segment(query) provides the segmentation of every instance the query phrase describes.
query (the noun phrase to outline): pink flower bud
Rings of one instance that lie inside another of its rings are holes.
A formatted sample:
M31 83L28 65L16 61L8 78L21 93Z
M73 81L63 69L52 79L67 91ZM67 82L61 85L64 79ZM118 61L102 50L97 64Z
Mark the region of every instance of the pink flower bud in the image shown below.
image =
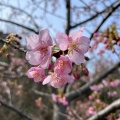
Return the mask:
M76 79L80 79L80 73L76 72L75 71L74 76Z
M53 69L52 68L52 64L49 64L48 69L49 70Z
M120 46L120 41L118 41L117 44L118 45Z
M88 76L89 74L89 72L87 68L83 68L82 72L83 72L84 75Z
M92 36L97 37L100 35L98 33L93 33L95 34Z

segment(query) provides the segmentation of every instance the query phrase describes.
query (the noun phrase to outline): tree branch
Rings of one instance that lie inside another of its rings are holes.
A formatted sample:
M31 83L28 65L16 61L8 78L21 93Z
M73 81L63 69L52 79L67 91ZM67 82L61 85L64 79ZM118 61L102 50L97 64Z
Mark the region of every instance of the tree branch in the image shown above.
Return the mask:
M17 108L11 104L8 104L3 101L0 99L0 103L7 108L8 108L13 111L17 113L21 116L24 117L29 120L34 120L29 116L27 115L22 111Z
M111 10L108 14L101 22L92 34L90 38L91 40L92 38L94 34L94 33L98 32L98 31L100 28L104 23L113 13L114 11L115 13L115 11L119 6L120 8L120 1L114 8L113 6Z
M72 91L71 92L66 94L66 97L69 102L80 96L86 92L87 91L91 89L89 88L92 84L93 85L98 82L102 81L102 79L103 79L113 72L115 70L120 67L120 62L113 67L101 75L97 78L95 80L91 81L80 88L76 90Z
M4 62L0 61L0 66L9 67L9 64L8 64Z
M92 20L98 16L99 15L103 13L112 8L114 9L114 7L117 7L113 5L117 3L116 2L119 2L117 1L116 1L108 7L100 12L99 12L91 17L81 22L71 26L71 28L74 28L87 22ZM120 2L119 3L120 5Z
M70 0L66 0L66 6L67 14L66 12L67 19L66 23L67 21L66 25L67 23L66 28L66 34L69 34L71 21L71 11L70 13L71 5L71 1Z
M2 18L0 18L0 21L13 24L23 28L27 30L31 31L37 34L39 32L37 31L32 28L30 28L26 26L19 24L19 23L8 20L6 20Z
M19 8L17 8L13 6L1 3L0 4L0 5L8 7L12 9L14 9L21 12L25 14L30 18L37 29L38 31L39 29L39 28L34 19L31 15L32 14L30 14L23 10Z
M106 117L111 113L113 113L118 109L120 109L120 98L118 99L112 103L104 109L91 117L88 119L86 120L101 120Z
M42 92L35 90L33 90L34 93L41 96L47 97L51 97L51 95L47 93Z
M13 44L6 39L4 39L0 38L0 42L6 43L13 47L13 48L17 49L21 52L27 53L26 52L28 51L23 49L24 48L21 48L18 46L14 44Z

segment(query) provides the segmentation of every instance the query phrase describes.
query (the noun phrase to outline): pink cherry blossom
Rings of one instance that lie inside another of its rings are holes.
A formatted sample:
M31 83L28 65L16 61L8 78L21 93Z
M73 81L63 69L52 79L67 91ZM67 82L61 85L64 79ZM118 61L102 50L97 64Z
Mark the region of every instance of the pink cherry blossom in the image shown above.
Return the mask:
M94 90L101 91L103 89L103 85L101 84L97 85L90 86L90 89L94 91Z
M30 64L35 65L39 65L43 68L47 68L49 65L51 60L52 48L52 40L49 34L47 29L43 29L45 30L41 30L39 33L39 35L34 34L29 36L29 37L26 38L27 46L30 51L29 50L26 54L26 58L29 62Z
M61 55L60 58L58 58L54 65L54 71L58 73L56 74L67 74L71 72L72 68L72 63L68 57L66 56Z
M68 104L68 100L67 102L65 95L64 97L58 99L58 102L63 104L65 106L69 105Z
M43 81L45 77L45 72L43 68L35 67L31 67L27 72L27 76L30 78L34 78L34 81L37 82L43 82Z
M104 86L109 87L110 86L110 82L109 82L105 80L102 81L102 82Z
M58 96L56 94L52 94L51 96L53 101L56 102L57 102Z
M56 35L56 43L60 50L64 51L68 49L68 54L71 61L78 65L84 61L84 54L88 51L89 47L90 40L86 37L84 36L82 36L83 30L83 28L79 29L81 30L72 33L68 36L64 33L60 33Z
M43 86L44 85L48 83L50 83L51 86L55 88L58 88L66 84L67 83L72 83L74 81L74 77L71 76L67 74L58 74L55 72L53 73L50 74L52 75L47 76L43 82Z
M111 88L112 87L116 87L120 84L120 80L115 80L111 82L110 83Z
M89 107L88 111L87 109L87 113L88 115L92 115L96 114L96 112L93 107Z
M92 100L93 98L92 94L91 96L90 94L88 97L89 100Z
M117 96L117 91L111 91L107 93L109 97L113 97Z

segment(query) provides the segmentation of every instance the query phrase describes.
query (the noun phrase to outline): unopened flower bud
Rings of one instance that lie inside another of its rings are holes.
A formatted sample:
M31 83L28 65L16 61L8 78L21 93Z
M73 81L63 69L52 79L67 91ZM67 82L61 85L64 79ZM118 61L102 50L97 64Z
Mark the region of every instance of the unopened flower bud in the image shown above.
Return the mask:
M14 42L18 45L20 45L20 42L19 42L15 40Z
M76 72L73 74L76 79L80 79L80 73Z
M49 64L48 69L49 70L53 69L52 68L52 64Z
M89 57L85 56L85 60L88 61L90 60Z
M8 49L8 45L6 44L4 44L1 50L4 52Z
M120 41L118 41L117 44L118 45L120 46Z
M18 38L21 39L23 38L17 34L14 36Z
M93 33L95 34L92 36L97 37L100 35L98 33Z
M0 50L0 56L4 53L2 52L4 51Z
M7 56L6 57L9 59L11 56L9 53L5 55Z
M89 72L87 68L83 68L82 71L84 75L88 76L89 74Z

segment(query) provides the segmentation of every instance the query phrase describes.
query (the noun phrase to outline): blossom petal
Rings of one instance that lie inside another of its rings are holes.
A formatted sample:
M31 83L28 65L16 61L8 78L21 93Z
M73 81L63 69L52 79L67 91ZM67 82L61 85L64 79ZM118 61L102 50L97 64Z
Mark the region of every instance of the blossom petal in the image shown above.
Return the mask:
M74 81L75 78L74 77L67 74L65 76L64 74L64 79L69 83L75 82Z
M42 82L44 80L45 76L45 70L41 68L37 67L31 67L27 72L27 76L30 78L34 78L34 81L37 82Z
M68 36L64 33L60 33L56 35L56 44L59 48L59 49L63 51L67 50L68 46Z
M81 65L79 64L84 62L84 55L77 52L77 51L74 50L70 52L69 57L71 61L78 65Z
M41 60L41 56L39 51L28 51L26 54L26 58L31 65L36 65L40 64Z
M81 29L75 32L70 33L69 38L70 36L73 40L74 41L78 38L80 38L81 37L84 30L83 26Z
M50 82L52 78L52 76L50 75L48 76L44 79L44 80L42 84L44 85Z
M45 56L45 57L42 61L40 65L41 65L41 67L45 69L48 68L48 67L51 62L52 55L51 57L52 53L52 47L50 47L52 46L48 47L48 51Z
M28 35L30 36L26 37L27 48L31 50L35 49L39 44L39 36L36 34L31 34L33 35Z
M49 29L43 29L45 30L41 30L39 33L39 38L41 43L42 41L46 44L44 45L50 46L54 45L52 43L51 35L50 37L48 30Z
M71 72L72 68L72 63L68 57L66 56L61 55L60 58L58 58L54 65L54 71L58 73L59 74L67 74Z
M78 47L77 47L79 52L83 54L87 52L89 48L90 40L90 39L84 36L80 37L78 40L77 38L78 42Z

